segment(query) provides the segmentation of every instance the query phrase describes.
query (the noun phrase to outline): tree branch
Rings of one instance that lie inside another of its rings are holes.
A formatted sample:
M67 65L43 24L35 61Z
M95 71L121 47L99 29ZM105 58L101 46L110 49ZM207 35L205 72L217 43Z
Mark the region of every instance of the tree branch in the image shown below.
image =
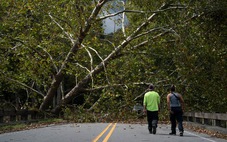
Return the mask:
M12 79L7 77L8 80L15 82L25 87L30 89L43 97L46 96L40 92L36 90L21 82L17 80Z
M54 62L53 58L46 49L42 48L39 44L38 47L42 49L49 57L50 58L53 65L57 74L58 70L58 69L55 63Z
M126 36L124 23L125 21L125 12L123 12L122 17L122 31L125 38ZM125 2L124 1L121 1L123 4L124 11L125 9Z
M71 35L72 34L70 34L67 32L65 30L53 17L50 13L48 14L50 18L54 21L54 24L55 22L58 26L66 35L70 40L73 46L75 44L73 39Z
M114 13L107 15L101 17L96 19L98 21L99 21L112 17L116 16L123 13L137 13L141 14L150 13L158 13L173 9L183 9L187 8L183 5L173 6L172 4L172 7L167 7L169 8L162 9L162 6L159 10L155 11L147 11L133 10L124 10ZM164 4L163 7L165 6Z

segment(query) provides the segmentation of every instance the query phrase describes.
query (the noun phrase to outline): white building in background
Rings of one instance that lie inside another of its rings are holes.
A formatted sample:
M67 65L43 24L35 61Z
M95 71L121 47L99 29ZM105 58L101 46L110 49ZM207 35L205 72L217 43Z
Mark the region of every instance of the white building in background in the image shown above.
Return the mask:
M125 27L129 24L126 15L122 13L123 14L120 14L116 16L103 20L103 23L104 33L107 34L113 33L120 29L124 31L124 27ZM102 16L105 15L116 13L120 11L124 10L125 7L124 7L126 0L115 0L108 2L107 8L110 4L112 8L110 10L110 8L105 11L104 10Z

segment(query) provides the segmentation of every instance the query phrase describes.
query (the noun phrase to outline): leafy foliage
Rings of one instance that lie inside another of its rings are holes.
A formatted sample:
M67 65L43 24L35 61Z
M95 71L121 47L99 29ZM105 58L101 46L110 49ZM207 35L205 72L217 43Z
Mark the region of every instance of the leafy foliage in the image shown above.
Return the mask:
M120 1L109 1L105 3L94 2L87 0L70 1L66 0L46 2L36 1L23 1L3 0L0 5L0 75L0 99L4 104L13 103L17 109L24 108L34 108L44 110L55 110L59 107L67 108L70 104L75 104L79 111L75 117L82 120L86 109L94 113L107 114L112 114L111 117L116 116L126 119L125 112L129 112L136 101L142 102L142 93L150 83L154 83L162 98L163 109L165 109L165 95L170 84L176 84L178 90L184 97L190 111L207 111L226 112L226 90L226 42L225 38L226 24L226 2L217 0L199 1L162 1L144 0L140 2L133 0L128 0L125 4L125 13L130 24L124 27L126 32L122 29L105 36L101 12L111 9L114 4L116 9L121 10L123 5ZM66 114L70 113L68 109L62 109ZM117 20L116 24L121 24L121 20ZM99 12L99 7L103 5ZM92 115L88 118L93 119Z

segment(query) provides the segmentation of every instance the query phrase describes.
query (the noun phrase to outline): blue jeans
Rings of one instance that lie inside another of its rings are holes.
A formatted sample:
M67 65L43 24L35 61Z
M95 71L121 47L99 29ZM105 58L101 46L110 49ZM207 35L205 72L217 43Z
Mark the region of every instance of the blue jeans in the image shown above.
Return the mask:
M176 120L178 123L178 128L180 132L183 132L184 131L183 124L183 112L181 108L182 107L171 107L172 114L171 112L170 115L171 127L172 133L176 133Z
M158 118L159 120L158 115L158 111L148 111L147 109L147 114L148 128L149 131L152 131L152 127L156 127L157 129Z

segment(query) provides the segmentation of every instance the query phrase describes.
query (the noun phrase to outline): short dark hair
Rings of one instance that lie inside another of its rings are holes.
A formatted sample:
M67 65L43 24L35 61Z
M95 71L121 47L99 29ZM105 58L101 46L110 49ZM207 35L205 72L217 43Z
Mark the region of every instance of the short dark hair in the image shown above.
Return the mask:
M150 84L148 88L151 90L155 89L154 88L154 85L152 84Z
M175 91L175 85L171 85L170 90L171 91Z

